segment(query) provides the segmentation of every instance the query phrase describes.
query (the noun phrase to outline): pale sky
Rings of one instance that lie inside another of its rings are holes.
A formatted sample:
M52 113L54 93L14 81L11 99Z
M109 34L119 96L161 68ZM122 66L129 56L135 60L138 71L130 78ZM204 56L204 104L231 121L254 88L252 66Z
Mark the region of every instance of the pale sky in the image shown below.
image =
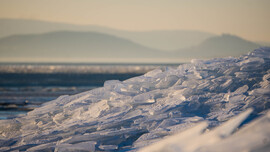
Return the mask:
M75 24L91 24L104 26L119 29L136 31L157 30L196 30L214 33L217 34L225 33L234 34L249 40L256 41L266 41L270 42L270 0L0 0L0 18L38 19L39 20L70 23Z

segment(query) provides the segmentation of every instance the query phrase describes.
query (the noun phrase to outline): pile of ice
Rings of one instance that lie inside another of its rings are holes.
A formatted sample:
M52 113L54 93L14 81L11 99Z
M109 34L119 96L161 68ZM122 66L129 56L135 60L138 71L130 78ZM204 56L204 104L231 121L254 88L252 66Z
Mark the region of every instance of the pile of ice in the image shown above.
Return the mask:
M210 131L205 131L208 125L207 122L203 122L193 127L175 135L169 136L165 138L160 141L141 149L140 152L189 152L198 151L209 152L213 151L226 152L247 152L245 151L268 152L270 149L270 144L269 140L270 134L270 111L264 116L256 120L242 128L235 133L239 126L251 113L253 109L249 109L236 117L231 119L225 123L214 129Z
M164 139L178 139L184 143L176 143L171 140L171 149L167 147L167 151L182 151L211 150L211 148L217 148L220 143L230 139L227 143L233 145L242 140L246 142L250 139L249 135L255 135L254 132L249 133L252 127L249 121L261 115L265 116L253 123L253 131L261 133L258 138L265 137L261 142L269 147L270 143L270 131L263 126L269 126L269 114L266 114L270 106L270 48L260 48L246 55L236 58L231 57L208 60L192 60L191 64L181 65L177 68L157 69L140 76L129 79L122 82L117 80L106 81L102 87L72 96L62 96L55 100L47 103L24 116L11 120L0 120L0 151L11 151L15 150L26 151L129 151L136 151L158 141L162 142L163 137L183 131L182 135ZM239 125L243 127L237 133L243 136L229 137ZM243 111L247 111L232 120L227 121ZM251 112L250 107L254 112L244 121ZM242 144L242 149L248 145ZM198 143L194 149L194 142ZM249 127L245 129L247 122Z

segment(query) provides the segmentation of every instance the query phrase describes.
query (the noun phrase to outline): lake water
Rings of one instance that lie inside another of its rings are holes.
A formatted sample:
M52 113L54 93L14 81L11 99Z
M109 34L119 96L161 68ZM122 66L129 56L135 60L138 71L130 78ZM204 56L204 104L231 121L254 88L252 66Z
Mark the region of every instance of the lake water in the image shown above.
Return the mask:
M171 64L167 65L157 64L58 64L44 64L46 63L32 64L27 63L13 64L2 63L0 66L0 119L8 119L13 118L21 114L25 114L44 103L52 100L62 95L71 95L86 91L94 88L103 86L104 82L107 80L118 80L122 81L133 77L141 75L155 68L163 68L167 66L176 66L179 64Z

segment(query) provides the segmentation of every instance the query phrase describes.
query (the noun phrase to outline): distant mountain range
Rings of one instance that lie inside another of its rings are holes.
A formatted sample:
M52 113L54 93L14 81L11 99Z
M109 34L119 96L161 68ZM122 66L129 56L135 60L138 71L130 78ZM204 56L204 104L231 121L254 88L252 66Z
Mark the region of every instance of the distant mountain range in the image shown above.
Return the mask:
M238 56L244 54L257 48L261 47L261 45L255 43L250 41L248 41L236 36L227 34L222 34L224 35L212 37L204 41L200 44L196 46L189 48L184 49L180 49L174 52L174 56L179 56L193 58L206 58L230 56Z
M121 62L121 59L126 59L125 62L140 62L140 59L153 59L154 62L160 62L156 59L176 59L173 61L180 62L187 61L191 58L206 58L228 56L237 56L260 47L263 45L248 41L236 36L226 34L219 36L207 33L192 31L159 31L137 32L122 31L96 26L86 26L47 22L27 20L22 20L0 19L0 60L10 58L17 59L21 58L34 59L40 59L45 58L49 59L53 58L57 60L61 58L68 63L72 58L83 59L99 59L103 58L108 59L114 59Z
M97 58L142 58L140 57L149 58L154 56L157 57L161 57L166 53L161 51L145 47L128 40L110 35L93 32L81 32L61 31L56 32L52 32L43 34L39 34L17 35L7 37L0 39L0 44L1 56L18 58L19 57L39 57L49 58L54 57L71 58L73 57L78 58L82 57Z
M179 30L171 31L152 31L136 32L120 30L113 29L105 27L90 25L78 25L62 23L58 23L41 21L32 20L10 19L0 19L0 38L17 34L38 34L51 32L58 31L80 31L89 32L89 31L102 33L112 35L126 39L130 40L141 45L151 48L163 50L173 50L190 47L198 44L210 37L215 36L214 34L204 32L196 31Z

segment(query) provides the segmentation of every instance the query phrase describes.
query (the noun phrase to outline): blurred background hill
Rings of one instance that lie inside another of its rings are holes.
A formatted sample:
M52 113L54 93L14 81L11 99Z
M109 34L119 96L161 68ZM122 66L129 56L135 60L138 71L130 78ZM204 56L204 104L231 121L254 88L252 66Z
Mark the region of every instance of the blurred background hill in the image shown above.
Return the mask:
M218 35L197 31L182 30L138 31L127 31L91 25L79 25L40 21L34 20L12 19L0 19L0 46L1 54L0 61L4 61L8 60L15 61L25 61L34 62L32 61L56 62L61 59L61 60L80 62L94 61L107 62L145 62L148 60L155 63L162 62L186 62L193 58L206 58L228 56L237 56L260 47L269 44L265 42L261 44L245 40L237 36L228 34Z

